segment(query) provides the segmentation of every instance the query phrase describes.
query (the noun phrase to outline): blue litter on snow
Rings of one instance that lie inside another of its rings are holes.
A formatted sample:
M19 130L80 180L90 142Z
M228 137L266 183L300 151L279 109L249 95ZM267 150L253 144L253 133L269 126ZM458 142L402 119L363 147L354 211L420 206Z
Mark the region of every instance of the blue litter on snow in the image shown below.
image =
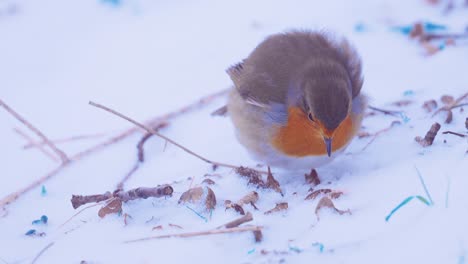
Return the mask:
M25 234L27 236L31 236L36 234L36 230L34 229L30 229L32 230L28 230Z
M317 243L313 243L312 246L320 248L319 249L320 253L323 253L324 249L324 245L322 243L316 242Z

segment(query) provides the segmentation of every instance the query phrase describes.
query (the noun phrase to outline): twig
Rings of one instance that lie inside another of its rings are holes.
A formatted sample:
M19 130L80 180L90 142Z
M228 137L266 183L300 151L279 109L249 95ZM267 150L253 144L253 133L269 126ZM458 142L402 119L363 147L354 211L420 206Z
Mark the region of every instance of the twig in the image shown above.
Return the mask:
M371 106L368 106L369 109L379 112L384 113L386 115L398 116L399 117L402 112L401 111L387 110Z
M128 191L124 191L120 189L117 190L112 194L109 192L99 195L91 195L87 196L77 195L72 195L71 202L74 209L75 209L85 204L94 202L98 202L110 199L111 198L117 198L124 202L137 199L146 199L150 197L157 197L170 196L173 192L173 188L169 185L162 185L154 188L142 187L136 188Z
M36 257L32 260L31 264L37 263L36 262L44 252L54 245L54 242L52 242L50 243L37 254Z
M96 107L104 110L118 116L119 117L128 121L152 134L157 136L176 146L186 152L192 155L205 162L210 164L233 169L236 169L240 166L236 166L224 163L213 161L202 156L196 153L180 144L173 140L159 133L153 129L138 122L114 110L100 104L95 103L91 101L89 104ZM262 173L261 171L258 172Z
M423 138L419 136L415 137L415 141L419 143L421 146L426 147L432 145L435 138L437 134L440 129L441 125L437 122L433 124L430 129L426 134L424 138Z
M140 165L140 164L138 161L127 173L121 181L117 184L116 189L123 189L124 184L128 181L135 172L139 169Z
M233 233L256 231L260 231L264 228L260 226L247 226L243 227L237 227L226 229L217 229L205 231L174 234L160 235L156 236L152 236L139 239L124 241L124 243L131 243L145 241L154 239L158 239L176 237L182 238L191 237L210 235L220 234Z
M433 117L437 114L442 111L449 111L455 107L462 101L467 97L468 97L468 92L467 92L455 100L451 103L444 106L435 111L432 116Z
M363 151L368 148L368 146L372 144L379 135L388 131L396 125L402 123L399 121L393 121L390 126L384 129L380 130L375 133L374 132L372 139L360 150Z
M16 112L0 99L0 106L3 106L3 108L32 131L38 135L62 160L62 163L66 163L69 162L69 159L65 153L61 150L56 147L40 130L35 127Z
M216 229L227 228L232 228L237 227L244 223L249 222L253 220L253 217L251 213L249 212L248 211L245 215L237 219L220 226Z
M79 211L73 215L63 223L62 224L58 226L58 230L59 229L65 225L78 215L82 213L84 211L90 208L95 207L107 201L107 202L111 202L107 200L106 201L102 201L95 204L93 204L83 208Z
M467 135L451 131L445 131L441 133L444 134L450 134L458 136L463 138L466 137L467 137Z
M49 140L55 144L66 143L81 140L95 138L104 136L104 134L100 133L101 134L82 135L65 138L59 139L51 140ZM29 149L35 147L41 146L46 144L47 143L43 141L41 142L30 143L23 146L23 149Z
M36 142L30 137L25 133L19 129L18 128L14 128L14 131L25 139L29 142L28 145L34 146L38 148L38 150L39 150L53 161L58 162L59 160L51 153L46 149L41 144Z
M10 204L16 200L22 195L39 186L46 181L59 173L63 169L72 164L72 161L77 161L83 158L101 150L109 146L119 142L138 131L138 127L133 127L125 131L104 141L76 154L70 158L69 162L62 164L37 180L18 190L4 197L0 201L0 217L7 216L6 205ZM231 89L226 89L204 97L191 104L183 107L177 110L155 118L150 119L145 123L149 126L155 127L166 122L170 119L175 118L190 111L194 110L202 106L227 93Z

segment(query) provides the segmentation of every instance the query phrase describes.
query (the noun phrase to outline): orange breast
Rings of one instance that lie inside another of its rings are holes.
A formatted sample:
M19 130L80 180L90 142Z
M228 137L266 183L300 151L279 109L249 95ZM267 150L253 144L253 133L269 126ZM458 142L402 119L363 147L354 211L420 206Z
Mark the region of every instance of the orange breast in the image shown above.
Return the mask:
M313 155L327 155L326 148L323 137L318 126L310 121L302 110L297 107L290 107L288 110L288 121L286 125L280 128L274 137L272 143L277 149L286 154L292 156L301 157ZM354 135L356 130L353 126L352 118L349 115L334 132L332 143L332 151L336 151L346 145L351 140Z

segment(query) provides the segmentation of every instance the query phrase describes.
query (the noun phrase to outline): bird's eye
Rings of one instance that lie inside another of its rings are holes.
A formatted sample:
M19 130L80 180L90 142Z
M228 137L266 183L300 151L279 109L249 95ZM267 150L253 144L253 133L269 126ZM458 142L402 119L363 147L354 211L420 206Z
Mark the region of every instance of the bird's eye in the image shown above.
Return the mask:
M308 116L309 120L311 121L315 121L311 113L309 113Z

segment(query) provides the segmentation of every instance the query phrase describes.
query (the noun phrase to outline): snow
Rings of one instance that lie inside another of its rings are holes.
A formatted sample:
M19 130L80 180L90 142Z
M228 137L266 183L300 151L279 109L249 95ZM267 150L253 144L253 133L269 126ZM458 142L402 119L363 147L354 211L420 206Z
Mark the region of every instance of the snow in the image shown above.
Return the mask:
M102 219L97 216L98 207L89 208L61 227L75 212L70 203L71 194L96 194L111 191L136 161L136 145L142 134L137 134L73 164L45 183L46 195L41 195L41 188L35 188L7 207L8 215L0 219L0 263L29 263L48 243L55 242L36 263L138 263L313 263L464 263L468 254L467 139L438 133L433 146L423 148L414 141L415 136L423 136L435 121L442 124L442 130L466 132L464 123L468 113L455 110L452 124L443 124L444 113L432 117L421 108L422 102L448 94L457 97L468 91L468 49L466 45L447 48L432 56L424 56L422 46L390 28L422 20L448 25L450 31L459 32L465 29L468 9L458 5L450 14L444 14L442 5L432 6L421 0L403 1L366 0L358 1L246 1L158 1L136 0L111 1L3 0L0 4L0 98L53 139L105 132L109 137L132 125L125 121L88 105L90 100L104 104L140 121L172 111L201 97L228 87L232 84L224 70L245 57L267 35L293 28L326 29L348 37L363 58L365 82L363 89L374 106L398 110L391 103L405 98L414 102L403 109L410 120L378 114L364 119L365 131L374 132L389 126L392 121L399 120L403 123L382 134L363 151L370 138L355 139L346 152L329 165L317 169L322 183L319 187L345 191L345 195L334 201L337 208L351 210L353 215L341 215L324 210L317 221L315 208L319 199L304 201L310 187L304 181L304 173L273 170L286 196L247 185L247 181L228 169L218 169L213 188L218 204L206 222L177 200L191 186L199 186L206 173L213 173L211 166L156 138L151 138L145 145L146 161L125 185L127 189L169 183L175 188L173 197L130 201L122 209L131 216L126 226L122 216L109 215ZM203 156L222 162L252 166L257 164L237 142L229 118L211 117L210 113L225 103L225 97L171 121L161 132ZM59 165L36 150L22 150L25 140L12 131L17 128L33 135L2 108L0 112L0 198L23 187ZM235 211L223 209L224 199L236 201L253 189L259 193L258 212L248 205L243 207L254 214L251 224L264 226L262 243L255 243L251 232L198 237L162 239L126 244L122 241L154 235L208 230L239 217ZM412 195L426 195L415 168L420 170L434 203L429 207L415 200L399 209L387 223L384 218L405 198ZM67 153L73 154L107 138L102 137L58 145ZM269 215L262 214L280 202L288 202L289 210ZM24 235L31 228L47 234L43 237L29 237ZM47 225L30 225L43 214L50 219ZM355 30L357 24L365 25L362 33ZM179 224L183 231L168 225ZM161 224L164 230L151 230ZM271 252L263 256L262 249Z

